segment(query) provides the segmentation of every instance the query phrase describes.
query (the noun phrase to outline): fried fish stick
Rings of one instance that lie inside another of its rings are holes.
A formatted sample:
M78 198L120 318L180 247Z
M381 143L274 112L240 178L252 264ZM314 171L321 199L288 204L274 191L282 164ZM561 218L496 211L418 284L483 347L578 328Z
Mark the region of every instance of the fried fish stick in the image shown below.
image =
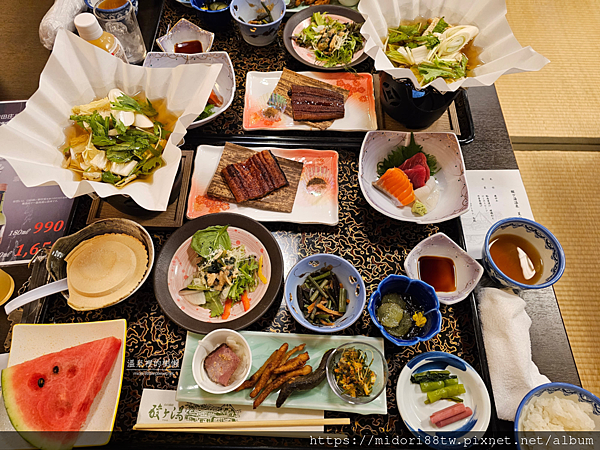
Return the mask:
M306 345L305 343L295 347L287 352L280 365L280 366L284 364L288 361L292 354L297 353L295 352L303 351Z
M239 387L235 389L235 392L241 391L245 389L252 388L260 378L262 374L266 368L273 360L278 354L278 350L275 350L260 368L247 380Z
M259 379L256 383L253 390L250 394L250 398L255 398L259 393L266 385L270 377L275 369L279 366L281 361L284 357L288 349L288 344L284 343L277 351L275 357L266 367Z
M285 383L291 379L298 376L304 376L308 375L312 372L312 368L310 365L306 365L301 368L297 370L285 373L276 378L272 383L268 384L258 397L255 400L253 404L253 409L255 409L267 398L269 394L278 389Z
M286 372L292 371L300 368L309 360L309 356L308 352L306 352L292 359L287 363L280 366L274 370L274 374L280 374Z

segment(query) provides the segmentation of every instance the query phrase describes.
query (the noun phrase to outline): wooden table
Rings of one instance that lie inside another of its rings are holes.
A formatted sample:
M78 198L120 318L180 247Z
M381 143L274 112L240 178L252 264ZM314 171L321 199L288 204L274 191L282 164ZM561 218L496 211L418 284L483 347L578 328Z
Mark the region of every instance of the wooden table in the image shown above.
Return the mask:
M533 322L531 333L533 359L543 373L553 381L561 381L579 385L579 379L553 290L526 292L527 310ZM468 94L474 123L475 137L473 142L462 147L467 169L517 169L516 163L494 86L469 90ZM35 14L16 25L5 25L2 30L3 35L13 36L22 29L32 50L28 52L16 51L14 45L9 53L11 71L2 74L0 100L25 99L34 92L42 66L49 53L36 42L37 28L42 6L38 5ZM235 104L243 103L245 72L243 68L264 65L298 65L286 53L280 41L275 45L280 59L274 61L261 60L261 49L250 54L241 39L228 35L227 46L239 42L240 50L233 56L238 86ZM318 240L340 232L339 227L307 226L273 223L266 226L275 233L292 234L315 241L298 251L307 252L319 248ZM187 134L184 149L193 149L205 139L214 138L214 129L225 129L232 134L236 134L240 124L226 122L240 116L235 106L211 125L204 128L192 130ZM333 133L331 147L340 151L340 170L352 176L355 170L356 143L361 141L363 134L354 133L350 136ZM117 424L125 435L129 432L137 406L134 399L141 393L141 386L135 387L137 380L128 380L128 385L121 395L120 414L126 415L122 408L133 409L126 414L128 418L118 419ZM156 22L162 8L162 0L142 1L139 19L147 45L153 41ZM66 305L54 305L45 320L60 322L75 320L89 320L89 316L71 313ZM255 445L272 446L274 441L259 439L250 442L208 438L194 441L204 446L220 446ZM460 233L460 221L427 228L409 227L416 240L421 233L433 233L439 229L452 234ZM466 301L456 307L444 309L461 329L468 330L469 324L456 316L473 313ZM161 315L160 309L155 305L147 313L167 331L181 337L182 330ZM109 314L129 314L130 331L137 335L143 329L150 336L150 330L140 323L141 318L134 312L110 309ZM172 0L167 0L165 8L171 22L178 16L194 17L189 10ZM78 229L85 225L85 219L90 202L88 198L82 198L78 203L73 229ZM135 310L135 305L152 300L152 288L148 285L131 299L131 309ZM6 269L14 276L19 287L27 277L28 271L24 266L14 266ZM383 221L385 230L390 227L389 219L359 205L359 213L367 215L370 220ZM343 200L361 201L361 195L356 195L357 186L347 185ZM163 445L190 444L180 438L158 439ZM471 347L481 338L477 330L466 331ZM141 384L146 387L174 388L173 384L149 383L145 379ZM152 233L156 244L161 245L169 233ZM361 65L359 71L372 71L372 63L366 62ZM507 432L512 424L499 422L496 426ZM18 4L15 0L10 0L8 10L14 13ZM346 210L340 226L352 219ZM473 357L469 349L459 345L465 356ZM140 348L128 348L128 357L133 356ZM273 313L273 317L286 312L283 306ZM174 342L174 349L181 356L182 346ZM0 324L6 329L6 317L1 315ZM131 439L119 435L118 439L128 441L133 446ZM396 371L403 360L398 356ZM266 133L247 133L247 137ZM275 446L283 445L282 441L276 441ZM282 331L295 331L293 322L291 329ZM159 27L167 27L164 20ZM418 347L417 352L423 351L423 347ZM300 141L306 135L298 135ZM273 136L274 141L282 137ZM231 129L224 126L225 121Z

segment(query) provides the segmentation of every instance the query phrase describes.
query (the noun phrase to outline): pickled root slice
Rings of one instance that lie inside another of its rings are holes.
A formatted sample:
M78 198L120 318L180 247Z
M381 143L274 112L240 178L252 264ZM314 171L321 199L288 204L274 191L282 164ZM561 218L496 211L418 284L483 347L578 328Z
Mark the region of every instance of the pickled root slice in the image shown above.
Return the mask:
M410 330L413 324L413 320L409 314L404 314L398 326L388 329L388 332L392 335L398 337L404 337Z

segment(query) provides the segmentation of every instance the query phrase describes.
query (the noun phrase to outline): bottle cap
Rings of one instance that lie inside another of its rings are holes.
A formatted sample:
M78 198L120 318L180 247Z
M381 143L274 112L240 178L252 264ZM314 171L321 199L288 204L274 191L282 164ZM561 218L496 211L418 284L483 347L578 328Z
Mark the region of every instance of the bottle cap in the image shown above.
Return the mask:
M75 17L74 24L78 31L80 37L87 41L92 41L102 37L103 31L95 16L90 13L81 13Z

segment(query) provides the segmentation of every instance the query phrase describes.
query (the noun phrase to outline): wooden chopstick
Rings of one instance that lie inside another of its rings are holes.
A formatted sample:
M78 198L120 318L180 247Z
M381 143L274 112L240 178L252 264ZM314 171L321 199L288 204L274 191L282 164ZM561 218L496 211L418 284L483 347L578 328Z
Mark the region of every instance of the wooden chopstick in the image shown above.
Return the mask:
M271 428L280 427L316 426L325 425L350 425L350 418L336 418L334 419L307 419L268 421L248 421L226 422L212 422L190 423L139 423L134 425L133 430L146 431L191 431L195 429L234 429L238 428L267 427Z

